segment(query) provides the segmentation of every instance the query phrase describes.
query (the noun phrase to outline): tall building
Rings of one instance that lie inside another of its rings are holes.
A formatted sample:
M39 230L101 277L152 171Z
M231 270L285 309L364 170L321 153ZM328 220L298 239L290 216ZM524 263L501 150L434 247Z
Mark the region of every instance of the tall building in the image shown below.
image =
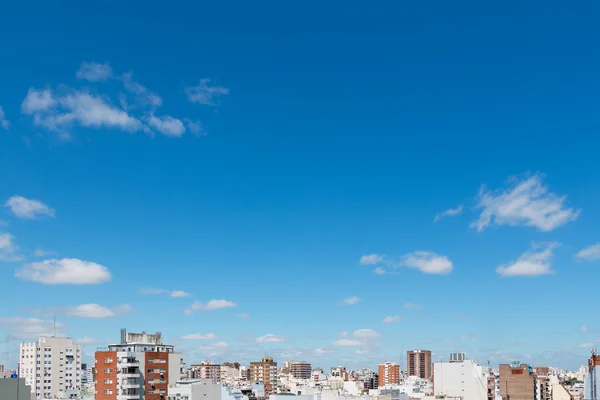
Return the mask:
M58 398L67 390L81 390L81 365L82 357L81 346L74 344L71 338L49 337L40 337L37 343L20 343L19 377L25 378L25 384L29 386L37 399Z
M533 368L526 364L522 364L518 362L514 362L510 364L499 364L499 375L500 393L502 400L526 400L539 399L537 376L533 370Z
M264 384L265 390L272 391L277 385L277 363L273 361L272 357L263 357L260 362L250 362L250 381Z
M417 376L423 379L431 379L431 351L427 350L418 350L407 351L407 376Z
M433 363L433 382L434 396L441 398L449 397L452 398L461 398L472 400L488 400L488 385L489 369L482 366L476 363L472 360L465 359L464 354L460 357L454 357L451 355L449 362ZM454 355L463 353L452 353Z
M294 378L303 379L310 379L311 377L312 369L311 364L303 361L291 361L289 368L289 372Z
M392 362L387 361L383 364L379 364L378 369L378 386L380 387L388 385L396 385L400 383L400 368L399 364Z
M192 378L195 379L209 379L213 382L216 383L221 381L221 365L214 364L209 360L201 362L200 364L191 364Z
M332 379L337 380L348 381L349 377L348 373L345 367L339 366L337 367L332 367L330 370L330 375Z
M584 377L584 399L596 400L600 400L600 388L598 375L600 372L600 355L598 355L596 349L593 349L591 356L588 362L588 370Z
M184 376L184 367L181 353L174 352L174 346L162 344L162 334L129 333L122 329L120 343L109 345L107 349L95 352L95 374L96 400L160 400L166 396L169 383L173 384Z

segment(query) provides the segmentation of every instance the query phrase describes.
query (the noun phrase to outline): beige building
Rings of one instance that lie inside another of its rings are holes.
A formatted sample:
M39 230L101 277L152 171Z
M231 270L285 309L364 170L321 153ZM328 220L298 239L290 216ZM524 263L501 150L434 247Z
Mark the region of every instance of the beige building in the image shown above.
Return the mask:
M311 364L303 361L291 361L289 368L289 372L294 378L301 379L311 379L312 369Z
M431 351L427 350L423 350L417 349L418 350L407 351L407 376L417 376L423 379L431 379L431 365L432 367Z
M500 382L500 394L503 400L534 400L538 398L536 395L537 387L537 376L531 367L526 364L521 364L517 362L510 364L500 364L499 368Z
M433 380L434 396L455 398L461 397L465 399L474 400L488 400L489 396L488 390L488 385L489 369L483 367L472 360L462 359L463 360L435 363L433 365Z
M208 379L215 383L220 382L221 380L221 365L214 364L209 360L201 362L200 364L191 364L192 379Z
M81 390L81 367L82 355L81 346L74 344L71 338L53 337L40 337L37 343L20 343L19 376L25 379L26 385L30 386L37 400L46 399L61 398L64 392L68 390Z
M263 357L260 362L250 362L250 381L264 384L265 390L270 391L274 390L277 386L277 363L273 361L272 357Z

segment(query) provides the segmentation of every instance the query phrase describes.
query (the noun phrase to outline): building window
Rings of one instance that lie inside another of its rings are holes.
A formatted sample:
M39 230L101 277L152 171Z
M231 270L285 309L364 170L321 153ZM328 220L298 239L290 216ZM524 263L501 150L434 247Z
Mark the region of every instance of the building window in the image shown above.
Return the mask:
M108 364L113 362L113 359L111 358L105 358L104 362Z
M112 373L112 368L106 368L105 370L104 368L104 373Z
M112 395L112 390L110 389L105 389L104 392L104 394L108 395Z

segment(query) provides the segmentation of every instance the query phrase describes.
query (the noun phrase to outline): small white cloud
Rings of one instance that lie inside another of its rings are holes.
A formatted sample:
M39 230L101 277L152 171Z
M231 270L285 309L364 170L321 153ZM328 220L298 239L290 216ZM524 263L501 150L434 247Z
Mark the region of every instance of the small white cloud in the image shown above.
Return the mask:
M339 335L338 333L338 336L343 338L344 337L350 336L349 335L349 333L345 331L343 333L342 331Z
M575 257L580 261L590 261L599 260L600 258L600 243L597 243L597 244L587 247L578 252Z
M121 78L123 84L126 90L135 95L136 99L136 106L141 107L148 107L153 110L161 106L162 106L163 102L162 98L145 87L132 79L132 73L124 73Z
M595 347L594 343L589 343L589 342L587 343L583 343L579 345L579 348L583 348L590 349L594 347Z
M383 275L387 273L387 271L382 267L377 267L372 271L376 274L379 275Z
M251 318L251 315L248 313L242 313L238 314L238 317L245 319L247 319Z
M114 312L107 308L96 304L83 304L73 307L69 307L66 312L66 315L87 318L104 318L116 316Z
M565 207L566 196L560 196L548 191L548 187L542 184L543 175L535 174L534 176L522 181L512 178L513 185L505 189L497 191L488 191L483 186L479 192L477 208L482 210L478 219L470 225L480 231L492 225L526 226L535 227L544 232L550 231L578 218L580 211Z
M223 299L211 299L208 303L204 304L198 301L196 301L189 307L193 310L213 310L227 308L235 307L238 305L231 301Z
M166 136L173 137L181 137L185 133L186 129L182 121L176 118L167 115L159 117L155 117L154 115L150 115L148 121L148 125Z
M217 342L210 344L204 345L200 347L202 351L203 350L205 351L212 350L223 350L228 348L229 347L228 343L224 342L220 341L222 342Z
M97 263L85 261L73 258L65 258L61 259L51 259L40 262L26 264L15 272L15 276L22 279L45 284L98 284L106 282L111 279L111 273L107 268Z
M191 294L181 290L173 290L170 294L171 297L190 297L191 295Z
M410 302L406 302L403 306L404 309L418 310L422 309L423 306L420 304L418 304Z
M197 86L186 87L185 91L189 100L194 103L212 106L218 106L220 97L229 94L229 89L224 87L212 84L210 79L202 79Z
M9 128L10 124L10 122L6 119L4 111L2 107L0 105L0 127L1 127L6 130Z
M141 294L154 295L162 294L168 292L168 291L164 289L148 288L143 288L138 290Z
M182 337L181 339L184 340L216 340L217 336L213 333L203 334L205 335L201 334L195 333L197 334L190 334Z
M408 254L403 257L402 265L412 268L418 269L422 272L428 274L447 274L451 272L453 268L452 262L445 256L441 256L429 251L415 251L415 252Z
M353 336L359 339L368 340L379 338L381 335L377 332L371 329L360 329L353 332Z
M341 347L357 347L363 345L362 341L353 339L341 339L333 342L333 345Z
M278 335L272 334L266 334L266 335L256 338L256 342L259 343L282 343L286 341L284 337Z
M368 255L363 255L360 259L359 263L361 264L359 265L372 265L377 264L383 261L384 257L378 254L370 254Z
M201 122L199 121L194 121L187 118L184 118L184 122L186 127L189 132L195 135L203 135L204 133Z
M57 254L56 253L50 250L46 250L41 248L36 248L34 251L34 256L39 257L44 257L49 256Z
M0 233L0 261L9 262L15 262L20 261L24 258L21 255L17 254L18 246L14 242L14 236L8 233Z
M351 297L344 299L343 302L345 305L350 306L354 305L360 302L361 300L359 297L355 296L351 296Z
M586 325L582 325L580 329L582 331L580 332L587 333L589 332L589 328Z
M184 312L185 315L191 315L193 314L193 310L189 308L187 309L185 309Z
M112 69L108 63L82 62L80 69L77 71L76 76L77 79L87 80L91 82L95 82L104 81L112 77L113 75Z
M500 266L496 270L499 275L504 276L536 276L549 274L553 274L553 270L551 268L551 262L553 255L553 249L557 247L559 243L553 242L547 243L534 244L531 250L520 256L518 260L514 261L509 264Z
M28 219L34 219L44 215L54 217L55 215L55 210L38 200L32 199L28 199L22 196L15 195L9 198L5 204L5 207L9 208L12 213L19 218Z
M449 209L439 213L435 216L434 221L435 222L437 222L442 218L446 216L453 216L461 214L463 210L463 206L462 204L457 207L458 208L453 209Z
M104 341L87 337L81 337L74 340L74 343L84 346L87 345L95 345L104 343Z
M359 355L364 355L369 353L370 352L366 349L356 349L358 350L354 351L354 354Z
M320 347L321 348L316 348L314 351L315 355L319 355L317 356L333 353L333 350L328 348L324 348Z
M44 320L36 318L10 317L12 318L0 318L0 325L6 326L10 331L12 336L22 339L37 340L39 336L51 336L55 333L60 334L65 327L63 323L50 320Z
M113 308L113 311L116 313L127 313L132 311L132 307L128 304L122 304L124 305L120 305Z
M386 316L388 317L384 318L383 323L388 324L398 322L402 320L402 317L398 315L394 316Z

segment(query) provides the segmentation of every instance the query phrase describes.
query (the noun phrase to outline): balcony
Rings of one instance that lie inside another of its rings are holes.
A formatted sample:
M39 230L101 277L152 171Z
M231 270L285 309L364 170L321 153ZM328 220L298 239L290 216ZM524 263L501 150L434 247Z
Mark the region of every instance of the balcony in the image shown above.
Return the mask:
M142 375L138 372L124 372L119 374L119 377L124 379L131 378L140 378L141 376Z
M133 383L127 382L129 383L125 383L121 384L121 388L124 389L138 389L140 388L140 384L138 383Z
M119 360L118 361L118 366L121 367L139 367L140 363L139 364L139 360L133 359L121 359Z
M117 397L124 400L139 400L140 396L140 394L121 394Z

